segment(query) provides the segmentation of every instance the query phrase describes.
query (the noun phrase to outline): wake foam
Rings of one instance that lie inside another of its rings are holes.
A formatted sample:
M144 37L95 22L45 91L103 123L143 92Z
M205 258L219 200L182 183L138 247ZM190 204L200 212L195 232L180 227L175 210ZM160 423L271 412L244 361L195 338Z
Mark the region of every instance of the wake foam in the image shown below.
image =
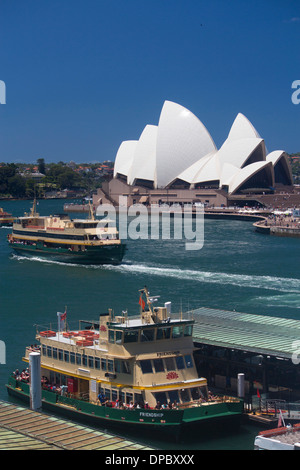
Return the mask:
M228 285L245 288L262 289L294 294L299 294L300 288L300 279L269 276L264 276L226 273L222 272L214 272L191 270L187 269L171 268L166 266L137 264L128 262L124 262L120 265L88 265L72 263L67 263L39 257L35 256L31 257L26 257L14 254L13 253L12 258L21 261L30 261L84 269L107 270L114 271L126 274L156 276L201 283Z

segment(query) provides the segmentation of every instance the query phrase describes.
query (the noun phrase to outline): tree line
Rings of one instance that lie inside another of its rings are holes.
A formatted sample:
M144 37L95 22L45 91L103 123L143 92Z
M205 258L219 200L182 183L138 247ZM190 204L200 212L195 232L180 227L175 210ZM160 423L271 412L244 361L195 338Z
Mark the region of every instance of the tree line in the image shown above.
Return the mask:
M12 197L17 198L38 196L43 197L45 193L52 190L57 191L65 189L75 190L85 192L92 191L102 186L101 185L104 178L92 172L80 174L63 162L46 164L43 158L37 160L37 171L44 176L39 179L39 183L32 175L32 172L27 170L29 166L33 169L34 165L10 163L0 163L0 196L5 197Z

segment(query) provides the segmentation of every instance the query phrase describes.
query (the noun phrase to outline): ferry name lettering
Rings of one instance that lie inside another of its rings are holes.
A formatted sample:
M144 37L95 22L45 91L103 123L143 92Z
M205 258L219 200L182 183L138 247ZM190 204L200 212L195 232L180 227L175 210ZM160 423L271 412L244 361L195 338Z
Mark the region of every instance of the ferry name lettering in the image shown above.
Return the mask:
M163 417L164 415L164 413L160 413L146 412L140 412L140 416L147 417Z
M157 357L159 357L171 355L176 355L180 354L180 351L169 351L167 352L159 352L157 353Z

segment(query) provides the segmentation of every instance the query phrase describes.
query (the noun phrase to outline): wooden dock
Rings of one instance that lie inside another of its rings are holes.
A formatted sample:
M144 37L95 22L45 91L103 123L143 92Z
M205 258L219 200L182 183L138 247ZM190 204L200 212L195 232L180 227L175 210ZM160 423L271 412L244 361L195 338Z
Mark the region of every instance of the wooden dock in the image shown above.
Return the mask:
M0 450L90 450L119 451L123 450L128 451L151 450L150 448L114 435L61 419L43 413L33 411L27 408L18 406L8 402L0 401Z

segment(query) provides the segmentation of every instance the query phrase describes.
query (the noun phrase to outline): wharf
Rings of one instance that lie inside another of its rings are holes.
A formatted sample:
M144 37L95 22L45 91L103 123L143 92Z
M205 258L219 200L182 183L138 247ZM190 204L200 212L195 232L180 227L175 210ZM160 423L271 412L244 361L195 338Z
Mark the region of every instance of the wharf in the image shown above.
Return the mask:
M243 211L237 209L223 208L204 208L204 217L212 219L226 219L239 220L258 221L263 220L264 222L266 216L270 214L269 210ZM71 203L72 204L64 204L64 212L79 212L88 213L90 209L88 204L83 205ZM191 210L191 214L194 215L196 214L196 209L194 206ZM118 214L119 211L119 207L115 206L115 209ZM172 206L170 206L170 212L171 216L173 215L172 210ZM144 206L150 211L151 211L151 206ZM163 213L165 209L163 207L160 212ZM121 209L124 210L124 208Z
M21 407L11 403L0 400L0 450L91 450L114 451L130 451L151 450L150 448L117 436L61 419L39 412L33 411L25 407Z
M208 381L208 385L225 393L237 393L237 373L245 373L245 392L248 402L254 404L253 399L258 403L258 391L263 398L291 401L300 401L300 388L298 375L300 348L299 349L300 320L214 309L202 307L190 312L195 321L193 339L196 350L194 354L196 364Z
M287 223L284 225L280 225L270 224L266 218L264 219L266 220L255 222L253 225L256 231L268 235L273 235L283 237L300 238L300 228L299 224L292 224Z
M234 311L228 311L201 307L192 312L195 322L193 339L195 343L203 343L209 345L235 349L256 354L263 354L273 356L278 356L287 359L292 359L292 356L295 351L295 341L299 341L300 329L300 320L296 320L278 317L272 317L264 315L242 313Z

